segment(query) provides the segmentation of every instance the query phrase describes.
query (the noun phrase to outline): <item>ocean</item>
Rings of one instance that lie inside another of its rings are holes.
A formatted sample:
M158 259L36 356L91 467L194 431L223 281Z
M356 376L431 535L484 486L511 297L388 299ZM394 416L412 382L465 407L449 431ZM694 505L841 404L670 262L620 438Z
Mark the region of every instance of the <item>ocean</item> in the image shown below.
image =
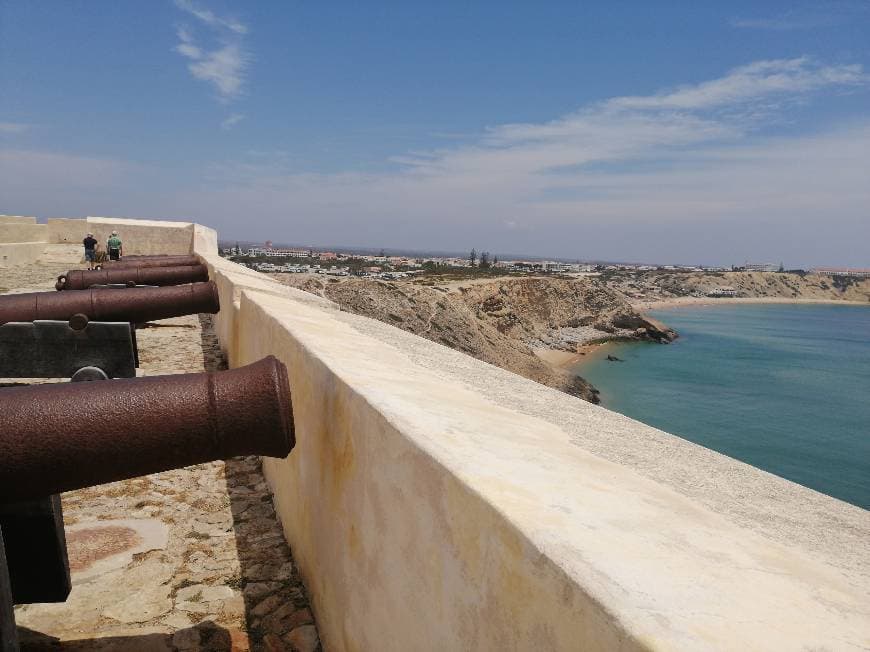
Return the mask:
M672 344L632 343L611 345L593 353L574 370L600 389L603 406L836 498L870 510L870 307L845 305L732 304L717 306L695 306L653 311L649 315L676 329L681 337ZM621 358L625 362L607 362L606 354Z

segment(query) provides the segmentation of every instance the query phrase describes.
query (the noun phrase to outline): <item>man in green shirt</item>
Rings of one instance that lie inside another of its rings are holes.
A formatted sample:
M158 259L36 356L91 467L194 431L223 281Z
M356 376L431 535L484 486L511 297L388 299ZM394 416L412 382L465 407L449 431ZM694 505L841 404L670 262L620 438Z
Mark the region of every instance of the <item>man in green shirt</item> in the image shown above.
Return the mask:
M107 251L108 251L110 260L120 260L123 252L122 249L122 242L116 231L112 231L111 235L107 241Z

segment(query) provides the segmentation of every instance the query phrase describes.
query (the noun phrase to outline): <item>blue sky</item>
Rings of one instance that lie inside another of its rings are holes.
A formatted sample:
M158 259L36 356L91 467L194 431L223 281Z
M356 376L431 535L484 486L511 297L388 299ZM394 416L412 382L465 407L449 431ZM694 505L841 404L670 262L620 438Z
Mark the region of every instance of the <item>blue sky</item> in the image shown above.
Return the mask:
M724 263L767 260L795 265L834 264L870 266L870 2L546 3L246 3L171 0L146 3L32 2L0 1L0 213L52 216L108 215L193 220L216 227L223 237L329 245L488 251L596 259Z

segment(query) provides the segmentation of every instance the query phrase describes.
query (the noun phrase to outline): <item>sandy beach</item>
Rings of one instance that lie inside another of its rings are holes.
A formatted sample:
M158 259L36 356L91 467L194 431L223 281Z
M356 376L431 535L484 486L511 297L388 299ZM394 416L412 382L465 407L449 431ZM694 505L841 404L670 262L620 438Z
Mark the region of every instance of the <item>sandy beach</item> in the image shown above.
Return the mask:
M624 340L612 340L610 341L600 342L582 345L577 347L577 352L542 348L534 349L534 353L540 358L555 368L566 369L597 356L591 354L603 354L604 350L616 343L618 343Z

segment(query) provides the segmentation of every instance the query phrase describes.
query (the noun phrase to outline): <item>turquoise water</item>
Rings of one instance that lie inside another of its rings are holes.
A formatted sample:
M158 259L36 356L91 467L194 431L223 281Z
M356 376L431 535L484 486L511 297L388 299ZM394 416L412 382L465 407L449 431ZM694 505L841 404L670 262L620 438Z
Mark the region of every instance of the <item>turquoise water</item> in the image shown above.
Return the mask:
M577 371L602 391L602 402L606 407L834 497L870 510L870 307L842 305L744 305L676 308L649 314L679 331L681 338L671 345L637 343L614 345L606 351L626 362L608 362L600 353L578 366Z

